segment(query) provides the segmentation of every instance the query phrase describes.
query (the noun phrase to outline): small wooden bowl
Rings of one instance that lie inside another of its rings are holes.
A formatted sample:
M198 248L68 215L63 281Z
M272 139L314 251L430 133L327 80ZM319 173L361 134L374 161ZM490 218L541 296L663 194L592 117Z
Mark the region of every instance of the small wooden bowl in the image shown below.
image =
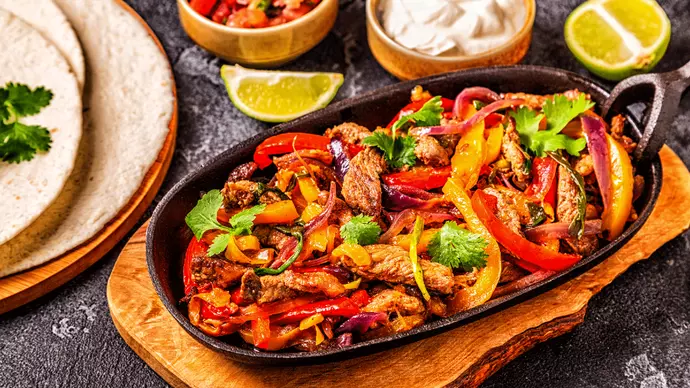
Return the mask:
M423 54L405 47L396 42L387 35L382 26L378 14L378 8L379 0L366 0L366 19L368 42L373 55L382 67L401 80L409 80L447 72L469 68L499 65L510 65L518 63L525 55L530 45L533 25L535 19L536 7L535 0L524 0L526 7L526 17L524 25L509 41L498 47L477 55L467 56L434 56Z
M334 25L338 11L338 0L323 0L312 10L302 17L288 23L272 27L249 29L230 27L214 22L193 10L189 4L188 0L177 0L179 15L182 26L188 35L193 41L206 50L230 62L255 67L266 68L277 67L295 59L317 45L328 33Z

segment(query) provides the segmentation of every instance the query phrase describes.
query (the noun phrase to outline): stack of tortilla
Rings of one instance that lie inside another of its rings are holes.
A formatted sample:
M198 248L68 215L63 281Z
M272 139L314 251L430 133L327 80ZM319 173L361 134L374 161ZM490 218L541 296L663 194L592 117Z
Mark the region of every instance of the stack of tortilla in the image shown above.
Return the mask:
M0 0L0 46L7 55L0 56L0 88L8 82L25 84L32 88L43 86L54 92L52 103L37 115L23 119L22 123L42 125L51 131L52 145L48 152L39 152L31 161L14 164L0 162L0 277L28 269L59 257L93 237L122 210L139 187L163 146L174 109L174 81L168 61L140 21L121 6L117 0Z

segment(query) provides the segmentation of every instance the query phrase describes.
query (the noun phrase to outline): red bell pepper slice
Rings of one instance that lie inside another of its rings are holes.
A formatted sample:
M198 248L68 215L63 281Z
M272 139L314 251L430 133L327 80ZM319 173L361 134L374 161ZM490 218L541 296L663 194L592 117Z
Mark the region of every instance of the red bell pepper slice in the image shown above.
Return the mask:
M414 168L414 169L408 171L389 174L382 176L385 183L391 186L396 186L400 185L411 186L425 190L429 190L441 187L445 184L451 174L451 166L441 168L427 167Z
M201 315L202 319L208 319L225 320L237 312L238 308L236 306L233 308L226 306L217 307L212 304L202 301L201 306Z
M191 292L193 287L197 287L197 283L193 279L191 271L191 263L193 258L206 255L208 249L208 245L202 241L196 239L196 237L192 237L185 254L185 258L183 264L183 281L185 293L186 295Z
M362 289L356 291L350 296L350 300L356 305L360 307L362 307L368 304L370 300L370 298L366 290Z
M387 126L389 128L399 119L403 116L416 112L422 108L422 106L431 98L423 99L411 102L398 112ZM454 105L454 101L446 98L442 98L441 101L444 112L448 112L452 111Z
M254 161L262 170L272 164L271 155L283 154L302 149L317 149L327 151L330 141L327 137L308 133L284 133L268 138L257 147L254 154Z
M552 187L555 180L558 164L555 160L548 156L546 157L538 157L533 160L532 169L534 177L532 181L524 192L528 197L537 202L543 201Z
M556 252L542 246L533 243L508 228L491 210L491 196L478 189L472 197L472 208L480 219L497 241L515 256L520 259L548 270L561 271L570 267L579 261L582 257L576 254L567 254Z
M204 16L208 17L216 4L217 0L190 0L190 7L195 11L199 13Z
M315 314L319 313L325 316L336 316L351 317L359 313L359 309L348 297L337 298L339 299L326 300L302 306L290 311L288 311L277 316L273 320L273 324L281 325L298 322Z
M260 316L255 320L251 321L252 334L254 346L261 349L267 349L271 338L270 321L267 316Z

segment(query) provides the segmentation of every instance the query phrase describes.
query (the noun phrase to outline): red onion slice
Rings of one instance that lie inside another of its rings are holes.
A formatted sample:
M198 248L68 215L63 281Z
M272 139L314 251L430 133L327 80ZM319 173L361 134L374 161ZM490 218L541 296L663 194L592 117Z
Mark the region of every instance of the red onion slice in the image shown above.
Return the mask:
M427 127L421 127L413 128L410 132L414 136L429 135L456 134L463 134L467 132L475 125L479 122L485 119L491 114L499 110L521 105L525 104L525 100L521 99L508 99L495 101L480 110L469 119L459 124Z
M384 234L379 237L379 243L384 244L389 242L396 236L407 226L411 224L415 221L416 216L415 211L410 209L406 209L401 212L396 216L388 230Z
M362 312L350 318L341 325L335 331L335 333L356 332L361 334L366 332L374 322L385 322L388 318L387 314L380 312Z
M453 109L453 117L462 117L464 107L472 102L472 100L479 100L483 102L493 102L499 100L500 98L498 94L487 88L481 87L469 87L471 88L466 88L456 97Z
M571 236L568 231L569 227L569 223L561 222L545 224L525 230L524 234L527 239L536 242L548 240L569 238ZM584 235L595 235L602 232L602 220L589 220L585 222Z
M597 118L583 115L581 121L589 152L592 157L595 173L602 198L606 209L608 209L610 205L612 185L611 184L611 177L610 166L611 164L604 122Z

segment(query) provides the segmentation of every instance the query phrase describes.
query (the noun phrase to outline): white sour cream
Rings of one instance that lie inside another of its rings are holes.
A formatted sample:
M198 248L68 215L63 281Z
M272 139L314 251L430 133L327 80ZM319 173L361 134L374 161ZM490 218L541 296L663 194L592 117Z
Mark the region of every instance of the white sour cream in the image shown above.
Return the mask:
M379 10L383 27L387 35L405 47L426 54L436 56L475 55L489 50L505 43L520 30L526 20L526 9L524 0L381 0Z

